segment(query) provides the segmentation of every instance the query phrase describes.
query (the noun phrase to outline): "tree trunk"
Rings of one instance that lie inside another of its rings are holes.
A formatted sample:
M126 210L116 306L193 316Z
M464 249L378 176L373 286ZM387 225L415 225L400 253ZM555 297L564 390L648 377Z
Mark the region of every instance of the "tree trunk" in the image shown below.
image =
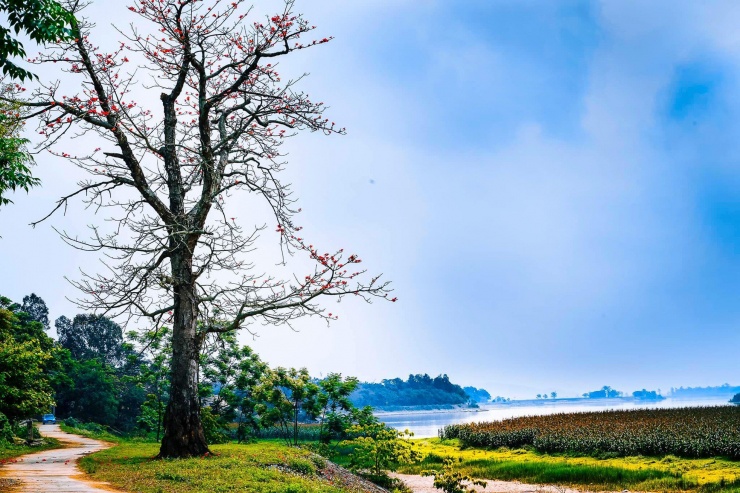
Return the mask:
M159 458L178 458L200 456L209 452L200 417L200 405L198 395L198 367L201 342L197 330L198 309L192 271L192 258L180 250L171 256L174 297L173 350L171 369L171 382L170 399L165 412L164 423L164 433L159 454Z
M296 402L294 416L294 422L293 445L297 447L298 441L298 415L299 411L297 403Z
M162 422L162 405L161 394L158 394L157 403L157 426L156 441L160 441Z

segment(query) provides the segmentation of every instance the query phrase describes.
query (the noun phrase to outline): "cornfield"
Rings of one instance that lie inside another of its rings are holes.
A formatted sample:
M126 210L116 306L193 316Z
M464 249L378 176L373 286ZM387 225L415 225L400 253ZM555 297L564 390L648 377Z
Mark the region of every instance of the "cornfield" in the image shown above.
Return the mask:
M731 406L663 409L627 410L559 414L513 418L499 421L445 426L438 434L443 439L460 439L465 446L491 448L532 446L538 451L547 453L562 452L589 454L612 453L621 456L640 455L661 456L669 454L692 458L722 456L740 461L740 407Z

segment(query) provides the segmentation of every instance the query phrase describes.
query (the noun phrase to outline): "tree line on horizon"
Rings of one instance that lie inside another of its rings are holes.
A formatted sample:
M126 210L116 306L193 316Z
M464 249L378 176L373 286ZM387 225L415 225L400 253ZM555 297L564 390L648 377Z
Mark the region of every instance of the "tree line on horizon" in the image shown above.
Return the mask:
M433 377L426 374L410 374L406 380L400 378L384 379L377 383L369 382L361 382L350 397L354 404L360 407L367 406L383 409L398 407L431 406L474 406L480 403L485 403L491 401L491 395L486 390L473 387L464 387L451 382L447 374L443 374Z
M614 389L606 384L601 389L585 392L581 396L582 398L591 399L620 398L625 396L625 392ZM632 392L632 398L639 400L659 400L664 398L659 391L649 391L645 389ZM537 394L536 399L548 399L548 393L544 393L542 394ZM556 399L559 395L554 391L549 394L549 398Z

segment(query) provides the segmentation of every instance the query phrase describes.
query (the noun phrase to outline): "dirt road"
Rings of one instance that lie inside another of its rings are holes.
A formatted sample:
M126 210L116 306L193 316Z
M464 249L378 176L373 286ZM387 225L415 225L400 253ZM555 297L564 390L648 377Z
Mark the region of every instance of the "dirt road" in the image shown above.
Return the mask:
M8 464L0 468L0 479L9 480L5 482L12 485L9 491L13 493L98 493L115 491L100 483L94 483L83 480L81 472L76 465L76 461L83 456L110 447L110 444L76 435L68 434L61 431L58 425L40 425L41 435L57 439L66 446L61 449L49 450L23 456L15 463Z
M487 484L485 489L479 486L474 487L476 492L517 493L582 493L577 490L566 488L547 485L537 485L527 484L511 481L506 481L486 480ZM392 474L392 476L399 478L415 493L439 493L442 491L433 487L433 477L424 477L416 475Z

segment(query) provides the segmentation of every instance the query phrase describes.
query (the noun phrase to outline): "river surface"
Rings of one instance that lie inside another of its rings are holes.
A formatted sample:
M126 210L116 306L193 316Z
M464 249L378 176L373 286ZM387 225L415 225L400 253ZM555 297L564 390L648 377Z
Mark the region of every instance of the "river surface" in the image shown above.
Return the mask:
M463 412L458 410L452 411L420 411L381 413L377 414L378 419L390 426L402 430L409 430L418 438L436 437L440 428L452 424L493 421L514 417L562 413L596 411L614 409L630 409L663 408L727 405L728 398L714 398L699 400L681 400L669 398L661 401L639 401L616 399L533 401L525 401L502 404L483 405L478 411Z

